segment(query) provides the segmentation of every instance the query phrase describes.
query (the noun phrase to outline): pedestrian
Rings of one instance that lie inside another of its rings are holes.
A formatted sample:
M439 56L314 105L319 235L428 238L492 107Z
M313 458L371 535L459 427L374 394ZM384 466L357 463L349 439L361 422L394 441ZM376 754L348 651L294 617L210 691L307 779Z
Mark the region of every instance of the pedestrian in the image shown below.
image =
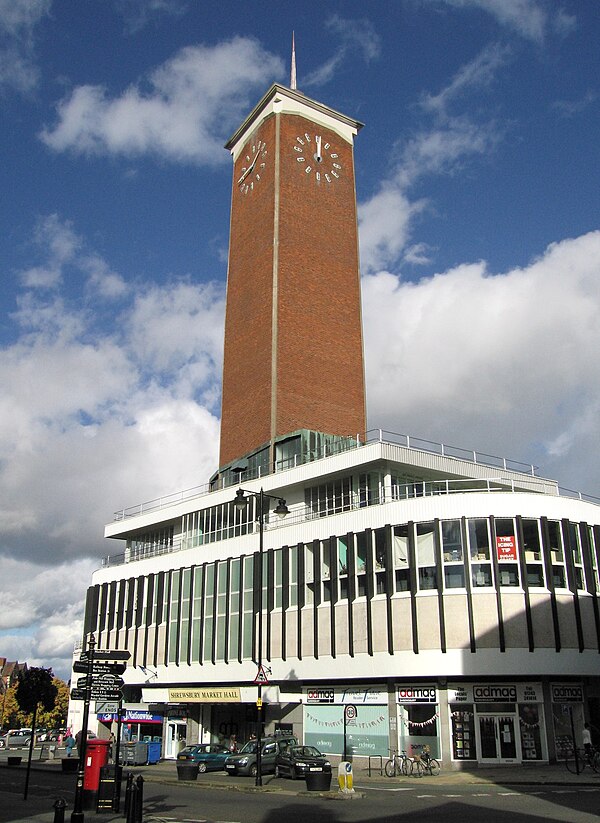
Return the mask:
M582 734L583 747L587 755L591 755L592 748L591 733L589 724L585 722L584 727Z
M236 735L232 734L230 737L229 744L229 750L231 753L235 753L238 751L238 747Z
M66 747L66 751L67 757L71 757L73 749L76 743L75 739L73 737L69 731L64 741Z

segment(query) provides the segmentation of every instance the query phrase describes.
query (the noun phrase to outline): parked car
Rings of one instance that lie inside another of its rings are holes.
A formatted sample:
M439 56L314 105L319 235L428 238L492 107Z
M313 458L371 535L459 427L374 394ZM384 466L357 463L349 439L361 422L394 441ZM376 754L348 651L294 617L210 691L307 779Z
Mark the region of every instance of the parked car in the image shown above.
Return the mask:
M248 741L239 753L230 755L225 762L224 767L229 775L248 775L255 776L257 772L257 741ZM289 746L297 744L297 739L291 736L279 737L269 737L262 738L261 757L261 774L275 773L275 758Z
M224 764L230 753L227 748L219 744L194 744L185 747L177 756L177 763L197 763L199 767L199 772L214 771L219 771L224 769Z
M312 746L297 746L293 745L284 749L276 756L275 765L275 774L277 777L288 776L294 779L302 778L311 773L326 773L331 774L331 763L318 749Z
M19 729L21 730L12 730L0 738L0 748L22 748L26 747L30 744L31 736L31 730Z

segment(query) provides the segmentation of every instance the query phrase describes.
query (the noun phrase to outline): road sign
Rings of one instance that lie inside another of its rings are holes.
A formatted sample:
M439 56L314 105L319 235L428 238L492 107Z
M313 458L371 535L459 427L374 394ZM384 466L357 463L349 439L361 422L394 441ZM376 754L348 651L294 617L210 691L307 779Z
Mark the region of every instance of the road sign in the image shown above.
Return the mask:
M76 684L78 689L84 689L89 685L90 685L92 681L86 676L85 677L81 677L77 679L77 683Z
M115 692L92 692L91 697L92 700L103 702L107 701L108 702L117 703L121 701L123 696L121 691L117 691Z
M102 661L98 662L92 662L92 672L94 675L101 674L114 674L119 675L123 674L127 667L125 663L111 663ZM89 661L85 660L80 660L73 663L73 671L77 673L88 673Z
M253 682L258 685L268 685L269 682L264 668L261 664L258 669L257 674Z
M78 688L72 688L70 694L71 700L82 700L82 701L86 699L86 691Z
M93 653L93 661L124 661L129 660L131 656L131 652L124 650L99 650L95 649ZM80 656L80 661L89 661L89 652L82 652Z
M357 710L355 706L351 704L345 705L345 717L347 721L351 721L355 719L357 715Z
M96 701L95 706L95 714L117 714L119 707L119 703L112 701Z

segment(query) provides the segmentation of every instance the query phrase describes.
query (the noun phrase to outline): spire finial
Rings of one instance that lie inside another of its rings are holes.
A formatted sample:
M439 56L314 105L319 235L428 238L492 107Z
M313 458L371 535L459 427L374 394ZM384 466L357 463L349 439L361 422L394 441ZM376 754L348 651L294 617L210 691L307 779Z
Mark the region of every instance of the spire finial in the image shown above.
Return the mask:
M290 89L297 90L296 71L295 43L295 36L293 31L292 36L292 47L291 64L290 85Z

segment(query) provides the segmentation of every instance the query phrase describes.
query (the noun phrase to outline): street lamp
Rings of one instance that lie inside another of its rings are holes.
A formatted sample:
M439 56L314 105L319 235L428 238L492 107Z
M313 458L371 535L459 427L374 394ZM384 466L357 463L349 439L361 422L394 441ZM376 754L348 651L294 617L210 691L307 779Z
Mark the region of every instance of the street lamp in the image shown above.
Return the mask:
M257 663L258 667L257 682L258 693L257 698L257 730L256 775L255 786L262 786L262 729L263 719L262 696L262 686L261 677L263 676L262 657L263 601L263 551L264 529L264 507L265 499L277 500L277 505L273 511L278 517L284 518L289 512L285 499L267 494L261 487L260 492L253 492L238 488L233 506L239 511L245 511L251 498L255 498L257 509L256 519L259 526L259 549L258 588L259 592L258 611L258 646Z

